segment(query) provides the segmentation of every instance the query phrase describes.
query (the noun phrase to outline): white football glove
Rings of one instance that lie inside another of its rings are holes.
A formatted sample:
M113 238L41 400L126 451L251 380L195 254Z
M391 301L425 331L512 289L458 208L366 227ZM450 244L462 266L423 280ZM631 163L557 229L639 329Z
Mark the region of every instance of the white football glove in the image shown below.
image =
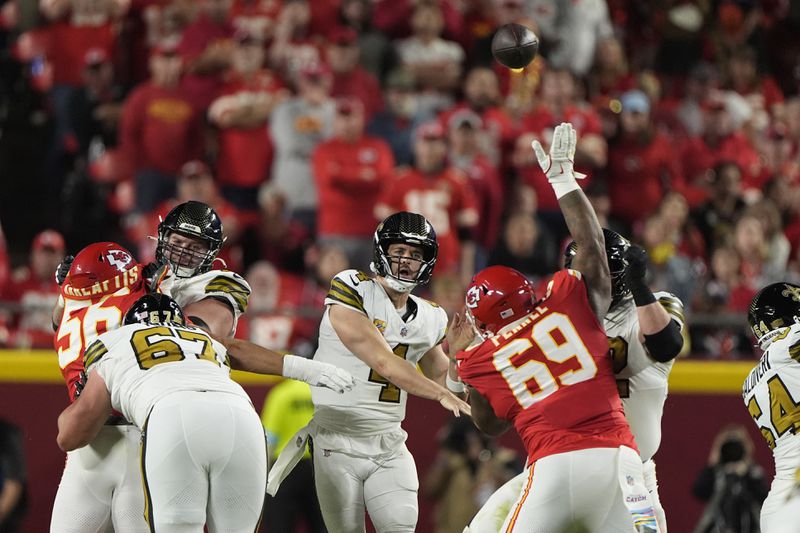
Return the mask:
M557 199L572 191L579 189L576 179L584 179L586 175L574 172L574 159L577 143L577 134L571 123L562 123L555 128L550 148L550 155L546 154L538 140L532 141L531 145L541 168L553 188Z
M355 379L349 372L331 364L312 360L288 354L283 358L283 376L305 382L313 386L326 387L341 394L352 389L355 385Z

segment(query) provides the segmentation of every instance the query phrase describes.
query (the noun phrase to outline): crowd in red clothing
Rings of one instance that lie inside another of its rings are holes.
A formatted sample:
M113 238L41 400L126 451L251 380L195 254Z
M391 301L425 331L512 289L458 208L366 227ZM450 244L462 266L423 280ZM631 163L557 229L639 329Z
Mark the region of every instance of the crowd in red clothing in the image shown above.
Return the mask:
M800 271L800 43L800 7L787 0L722 0L714 2L607 0L141 0L41 0L37 17L24 17L18 0L0 0L0 42L30 93L42 97L36 112L46 114L51 134L40 150L45 180L60 194L53 225L63 233L69 252L99 238L125 241L145 261L151 259L157 218L178 202L197 198L218 209L228 236L222 257L230 268L251 273L266 293L244 323L245 336L284 329L263 324L297 323L294 333L263 340L282 349L313 342L313 321L329 264L369 269L372 233L378 219L402 208L422 213L434 224L441 248L432 292L448 301L479 267L495 263L509 264L535 279L557 270L567 232L556 201L529 148L533 139L548 144L555 124L569 120L580 134L575 166L590 176L583 184L603 222L646 246L653 265L653 287L675 292L696 315L725 312L742 313L757 287L779 279L795 279ZM541 54L527 68L512 72L493 61L488 47L497 26L510 22L526 23L542 38ZM744 335L715 331L697 337L694 349L718 355L748 344ZM11 311L0 344L37 344ZM19 303L28 281L0 294L2 299ZM32 256L28 280L36 279L37 263ZM11 255L21 259L26 247L17 243ZM35 239L32 254L50 250Z

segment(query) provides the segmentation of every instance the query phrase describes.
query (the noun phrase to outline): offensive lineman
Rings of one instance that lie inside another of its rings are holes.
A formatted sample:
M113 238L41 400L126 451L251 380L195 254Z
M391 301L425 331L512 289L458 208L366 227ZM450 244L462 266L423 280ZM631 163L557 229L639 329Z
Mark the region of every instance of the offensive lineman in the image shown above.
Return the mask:
M141 459L142 479L145 495L145 520L151 531L168 532L201 531L206 522L210 530L230 533L253 531L257 526L263 504L263 492L266 482L266 445L260 419L244 390L230 379L230 365L259 373L281 374L285 363L281 355L243 341L229 341L230 350L197 327L187 325L182 309L170 298L162 294L147 294L135 302L125 315L123 327L101 334L86 350L83 364L90 376L79 398L59 416L59 447L70 451L87 445L96 437L113 406L142 431ZM321 383L341 392L352 387L352 376L341 370L330 368Z
M658 488L653 457L659 446L661 438L661 420L668 387L668 377L675 358L683 347L682 329L684 324L681 301L668 292L651 293L645 282L647 257L646 252L614 231L604 229L605 246L612 282L612 301L604 319L604 325L612 353L614 373L627 420L634 435L643 463L645 484L651 496L660 531L667 533L666 517L658 495ZM497 532L525 481L524 475L519 475L497 490L484 505L467 528L470 533L492 533ZM578 247L574 241L567 248L565 254L565 268L570 268Z
M748 322L759 345L764 352L758 364L753 368L743 384L742 393L745 405L773 452L775 463L775 476L768 495L761 508L760 525L761 533L797 533L800 514L800 436L797 432L800 419L798 404L800 400L800 286L786 281L765 286L753 299L748 310Z
M406 212L392 214L379 224L374 236L374 278L356 270L347 270L335 275L325 302L326 308L320 327L319 346L314 359L328 362L347 370L356 377L357 384L352 392L342 396L329 394L321 390L312 391L315 413L311 423L291 439L270 472L268 492L274 495L281 481L303 454L308 436L312 439L315 482L323 517L328 530L340 533L363 533L365 526L365 508L378 532L410 533L415 530L418 514L416 465L405 444L407 433L399 426L404 418L407 393L439 401L442 406L456 414L469 412L468 406L443 386L449 378L453 383L458 375L440 346L445 336L448 316L439 306L410 294L417 285L429 282L436 260L438 247L433 227L422 215ZM424 374L415 370L418 363Z
M245 310L251 289L238 274L224 270L210 270L224 239L222 223L215 211L205 203L190 201L174 207L159 225L156 262L142 268L136 264L128 251L114 243L97 243L88 247L74 258L67 256L56 274L65 300L54 311L54 322L57 326L56 347L70 393L70 401L74 400L82 366L84 350L100 333L119 327L126 309L148 290L156 289L172 295L193 323L202 327L219 339L234 334L237 320ZM138 468L139 433L137 428L119 416L114 416L100 433L99 440L86 447L70 452L54 503L51 521L51 533L96 533L113 529L119 533L135 533L147 529L141 518L143 505ZM285 359L284 376L306 381L315 364L302 358L292 356ZM95 288L124 275L125 270L134 285L106 293ZM89 292L85 297L73 288Z
M547 284L544 296L538 299L531 284L520 272L504 266L489 267L475 275L466 294L466 320L455 320L447 337L452 349L468 349L458 354L460 376L468 386L475 424L489 435L499 435L513 424L526 446L528 458L524 482L500 528L495 524L493 531L545 533L561 530L576 520L591 531L614 532L657 531L655 517L644 481L641 461L615 385L606 337L598 320L607 313L611 299L610 273L604 246L604 236L591 207L576 182L572 161L576 146L576 133L569 122L556 127L549 157L535 140L533 146L540 164L555 192L568 226L580 248L572 261L576 270L559 270Z

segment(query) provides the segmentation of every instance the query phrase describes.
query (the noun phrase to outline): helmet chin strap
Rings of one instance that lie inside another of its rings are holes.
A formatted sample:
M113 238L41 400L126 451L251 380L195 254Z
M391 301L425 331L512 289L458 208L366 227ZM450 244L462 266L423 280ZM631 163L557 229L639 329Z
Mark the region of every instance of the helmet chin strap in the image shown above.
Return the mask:
M402 293L409 293L417 286L417 282L405 281L396 278L390 272L386 276L382 276L386 281L388 286L394 291ZM374 262L370 262L370 269L374 274L379 275ZM389 267L388 272L392 271Z

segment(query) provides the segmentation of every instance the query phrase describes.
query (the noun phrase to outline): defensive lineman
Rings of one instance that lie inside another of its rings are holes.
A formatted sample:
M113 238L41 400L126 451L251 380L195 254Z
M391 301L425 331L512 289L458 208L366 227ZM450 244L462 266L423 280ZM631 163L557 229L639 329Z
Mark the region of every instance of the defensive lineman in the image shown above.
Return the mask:
M609 310L604 319L604 325L611 349L613 368L626 416L637 443L643 463L645 485L650 493L661 533L667 533L666 515L660 501L653 457L659 446L661 438L661 420L668 387L668 377L675 358L683 347L682 329L684 324L682 304L678 298L667 292L652 293L645 283L647 257L645 252L614 231L604 229L606 253L611 275L612 299ZM490 533L498 530L525 480L520 474L496 491L480 510L467 529L472 533ZM578 246L572 241L565 251L565 267L569 268Z
M319 347L314 358L346 369L356 377L357 383L352 392L341 396L313 390L315 413L311 423L284 450L270 473L269 493L274 494L281 480L302 455L308 435L313 439L313 457L317 492L327 529L339 533L360 533L364 531L365 508L378 532L414 532L418 514L416 466L405 444L407 434L401 428L408 393L439 401L443 407L457 414L470 411L468 406L444 387L448 373L453 380L457 377L441 347L447 323L446 313L439 306L410 294L414 287L429 280L437 257L436 236L431 224L420 214L401 212L390 216L379 225L374 236L374 278L355 270L344 271L335 276L325 302L327 307L320 326ZM418 363L425 376L415 370Z
M775 463L775 476L768 495L761 508L760 526L762 533L794 533L798 531L798 518L800 514L800 436L797 432L800 421L800 411L797 406L800 401L800 286L786 281L765 286L754 298L749 307L748 320L753 333L764 353L744 382L742 392L745 405L773 452Z

